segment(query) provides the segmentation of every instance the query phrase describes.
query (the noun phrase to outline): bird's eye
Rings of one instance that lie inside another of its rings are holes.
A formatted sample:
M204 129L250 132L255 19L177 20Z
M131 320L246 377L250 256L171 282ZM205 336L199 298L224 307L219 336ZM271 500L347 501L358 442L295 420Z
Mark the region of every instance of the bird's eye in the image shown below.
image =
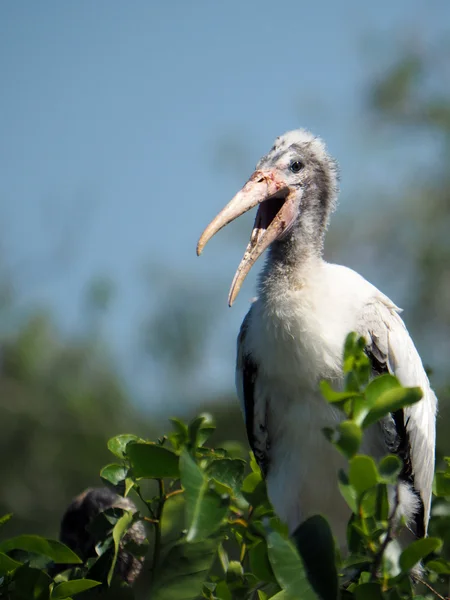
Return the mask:
M289 168L292 173L298 173L303 169L304 165L301 161L292 161L290 164Z

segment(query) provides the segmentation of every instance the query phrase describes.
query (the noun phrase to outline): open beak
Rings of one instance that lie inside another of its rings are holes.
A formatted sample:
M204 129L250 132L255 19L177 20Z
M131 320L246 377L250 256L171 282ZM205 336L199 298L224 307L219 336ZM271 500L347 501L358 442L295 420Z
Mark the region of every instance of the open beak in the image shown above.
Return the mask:
M244 280L256 260L273 241L280 238L292 224L295 218L294 201L294 195L276 171L255 171L244 186L229 203L213 220L204 231L199 240L197 247L197 254L200 255L207 242L221 229L235 219L259 204L259 206L249 243L233 280L228 299L229 306L231 306L238 294Z

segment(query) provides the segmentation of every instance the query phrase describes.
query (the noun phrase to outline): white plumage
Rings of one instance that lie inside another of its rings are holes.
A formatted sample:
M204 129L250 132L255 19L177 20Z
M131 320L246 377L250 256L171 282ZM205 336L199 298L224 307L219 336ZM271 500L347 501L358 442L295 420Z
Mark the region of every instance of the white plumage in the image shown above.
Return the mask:
M342 381L342 355L345 338L352 330L365 337L374 372L390 371L406 386L421 386L424 398L417 404L370 428L366 434L361 451L379 458L389 451L397 451L405 461L399 500L399 509L416 535L425 535L428 524L434 466L436 398L431 388L420 358L395 305L375 287L351 269L325 262L322 257L323 239L337 195L336 165L326 152L323 142L302 129L278 137L272 150L258 163L257 170L239 193L208 227L200 240L198 250L223 226L256 204L259 208L251 240L237 273L230 294L231 305L247 272L265 248L269 247L268 257L259 279L258 295L243 323L238 340L236 384L245 417L250 444L267 480L268 493L276 511L292 531L308 516L321 512L328 518L340 545L344 548L349 511L337 488L337 473L346 463L321 433L323 427L334 425L343 416L321 397L318 384L323 378L338 386Z

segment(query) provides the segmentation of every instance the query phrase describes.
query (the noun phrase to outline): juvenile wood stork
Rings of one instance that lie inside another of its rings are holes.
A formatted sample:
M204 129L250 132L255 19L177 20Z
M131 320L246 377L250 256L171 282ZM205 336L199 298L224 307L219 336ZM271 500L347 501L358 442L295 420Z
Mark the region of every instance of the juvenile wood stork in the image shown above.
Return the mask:
M337 488L337 472L346 462L320 432L323 427L334 425L343 417L319 394L319 381L326 379L336 384L342 381L342 355L345 338L349 332L356 331L365 338L374 373L391 372L406 386L421 386L424 397L415 405L395 413L366 433L361 451L378 458L389 452L397 452L404 461L398 500L398 510L416 536L425 536L429 518L435 455L435 419L437 402L417 351L399 314L400 310L391 300L356 272L346 267L328 263L323 258L323 243L331 212L335 207L338 190L337 167L321 140L305 130L295 130L277 138L270 152L259 161L256 170L241 190L207 227L199 240L197 254L201 253L208 240L231 221L258 205L258 210L250 241L234 278L229 295L229 306L233 303L250 268L265 249L269 248L266 262L259 277L258 294L243 322L238 339L236 383L244 414L249 442L267 482L268 493L275 510L293 532L304 519L318 512L327 516L339 544L344 548L349 511Z

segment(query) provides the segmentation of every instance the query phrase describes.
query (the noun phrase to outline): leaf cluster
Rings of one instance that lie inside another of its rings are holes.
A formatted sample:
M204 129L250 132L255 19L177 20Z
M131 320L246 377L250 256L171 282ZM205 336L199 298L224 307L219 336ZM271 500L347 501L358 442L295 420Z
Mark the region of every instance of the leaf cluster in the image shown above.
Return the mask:
M329 402L341 416L336 425L321 432L345 459L346 468L340 471L336 485L348 505L347 549L337 548L328 522L321 514L308 518L291 536L275 514L267 496L265 483L255 459L234 446L216 448L207 443L214 430L212 419L204 415L187 424L178 419L171 419L172 431L153 442L129 433L109 439L108 447L115 459L100 472L103 483L122 496L133 498L139 507L136 511L115 508L104 511L89 526L90 533L96 532L95 556L83 560L62 543L34 536L19 536L0 543L0 596L15 598L63 599L79 595L80 599L119 588L134 593L120 578L118 568L123 552L146 558L144 596L156 600L230 600L234 599L265 600L323 599L396 600L447 593L450 580L450 458L444 470L437 471L434 488L436 500L431 523L431 537L403 543L397 553L389 552L406 530L397 515L398 493L403 464L397 455L388 455L378 461L360 452L366 431L419 401L422 395L420 388L404 388L395 377L387 374L372 378L370 363L364 351L365 342L352 334L347 339L344 351L344 386L337 391L329 382L322 382L321 389L325 401ZM129 534L138 521L147 527L147 539L137 545Z

